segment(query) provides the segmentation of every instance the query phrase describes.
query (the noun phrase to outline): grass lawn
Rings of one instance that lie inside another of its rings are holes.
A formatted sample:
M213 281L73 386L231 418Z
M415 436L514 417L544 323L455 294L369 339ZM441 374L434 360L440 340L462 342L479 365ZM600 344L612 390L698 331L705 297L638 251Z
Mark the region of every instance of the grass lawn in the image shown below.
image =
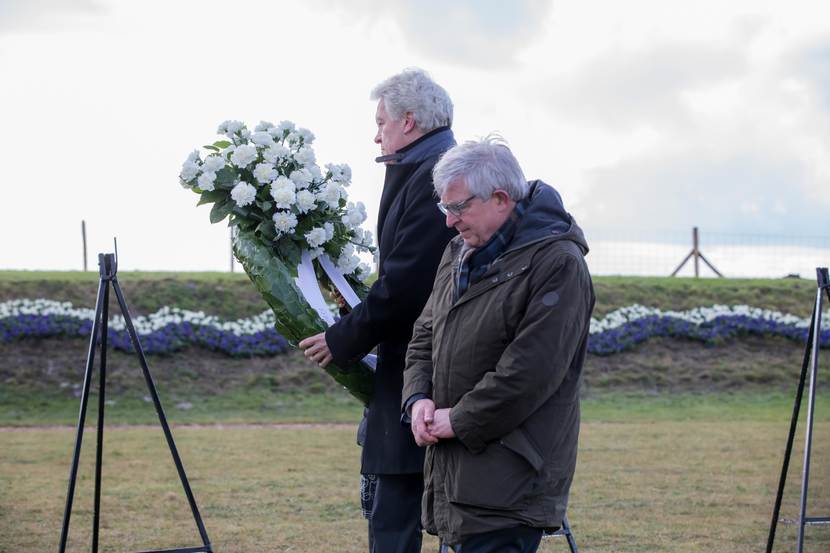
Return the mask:
M788 424L791 401L783 396L741 396L709 398L691 396L672 399L610 396L586 401L577 474L568 512L581 552L702 551L763 551ZM280 551L365 551L365 525L360 518L357 492L358 450L354 443L354 424L319 426L234 426L180 427L173 429L207 528L217 552ZM106 433L101 551L134 551L197 545L199 540L159 427L111 427ZM0 430L0 552L54 551L58 542L74 433L70 427ZM814 516L830 516L830 398L822 396L818 402L809 511ZM72 521L71 551L88 550L91 521L94 430L86 432L81 474ZM800 449L795 453L782 516L797 518ZM830 551L830 526L807 528L807 552ZM793 550L795 527L780 526L777 551ZM545 541L541 551L567 551L567 545L560 537ZM436 551L436 541L426 539L423 551Z

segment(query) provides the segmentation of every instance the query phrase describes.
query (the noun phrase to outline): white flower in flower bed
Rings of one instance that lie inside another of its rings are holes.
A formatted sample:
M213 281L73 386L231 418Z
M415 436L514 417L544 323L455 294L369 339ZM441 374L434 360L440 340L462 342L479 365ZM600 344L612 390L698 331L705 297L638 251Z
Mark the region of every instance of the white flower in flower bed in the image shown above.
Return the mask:
M711 322L718 317L742 316L757 320L763 320L795 328L805 328L809 326L809 318L805 319L789 314L743 305L702 307L684 311L664 311L635 304L613 311L600 320L592 319L590 333L597 334L649 316L666 316L698 325ZM207 326L231 332L236 335L249 335L266 330L274 325L274 316L271 309L253 317L231 321L224 321L215 316L209 316L204 313L169 307L163 307L154 313L133 318L135 329L142 336L163 328L167 325L187 323L197 326ZM94 320L95 310L86 308L76 308L70 303L44 299L18 299L0 303L0 319L23 315L46 316L53 315L89 321ZM353 254L355 248L346 246L337 264L356 265L353 269L359 273L369 271L369 265L347 258ZM125 324L122 315L115 315L108 324L113 330L125 330ZM317 236L325 236L325 229L318 228ZM830 309L822 315L825 319L830 318Z
M793 315L771 310L741 305L730 306L720 305L694 308L686 311L663 311L657 308L651 308L635 304L612 311L601 320L592 318L590 331L592 334L617 328L627 323L650 317L667 317L690 323L697 326L711 322L719 317L728 317L741 316L759 320L763 320L786 326L791 326L795 328L805 328L809 326L809 319L803 319Z

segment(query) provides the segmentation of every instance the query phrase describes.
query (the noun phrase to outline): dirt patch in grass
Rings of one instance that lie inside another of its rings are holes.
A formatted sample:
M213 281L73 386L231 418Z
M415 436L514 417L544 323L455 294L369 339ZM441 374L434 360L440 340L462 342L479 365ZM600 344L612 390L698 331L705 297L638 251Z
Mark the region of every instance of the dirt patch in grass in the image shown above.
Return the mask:
M713 346L693 341L668 338L653 338L629 351L605 357L589 355L585 365L585 391L589 394L593 391L641 391L658 393L727 391L760 389L773 390L791 390L799 375L803 356L803 346L786 338L749 336L729 340L721 344Z
M282 392L325 392L340 389L338 385L314 364L309 362L297 351L272 357L236 358L199 348L190 348L171 355L154 355L146 357L151 373L158 385L168 390L187 391L189 395L211 396L242 387L263 387ZM79 338L23 339L12 343L0 343L0 381L6 386L53 391L64 388L68 394L79 395L85 368L88 344L86 340ZM110 350L107 354L107 391L112 396L134 390L147 390L137 357L133 354Z
M638 392L655 393L712 392L746 390L790 391L797 380L803 355L802 345L783 338L741 337L713 347L695 341L666 338L651 339L632 350L605 357L589 355L586 361L584 387L586 395L604 392ZM195 346L170 355L152 355L147 357L151 372L158 385L168 391L185 393L190 397L213 396L248 387L288 393L325 393L339 390L339 386L319 368L294 350L273 357L233 358ZM0 381L4 386L32 390L64 390L67 395L79 395L86 361L87 341L80 338L24 339L0 345ZM116 351L108 351L108 395L147 390L135 355Z

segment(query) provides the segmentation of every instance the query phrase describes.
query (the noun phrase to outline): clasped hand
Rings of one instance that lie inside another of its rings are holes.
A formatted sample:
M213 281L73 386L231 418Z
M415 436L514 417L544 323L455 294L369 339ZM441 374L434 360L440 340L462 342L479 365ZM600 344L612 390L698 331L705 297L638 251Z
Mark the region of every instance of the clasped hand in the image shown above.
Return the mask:
M435 403L430 399L422 399L417 401L412 405L411 414L411 429L417 445L421 447L437 443L441 439L446 439L455 437L450 420L450 409L446 408L442 409L435 409Z

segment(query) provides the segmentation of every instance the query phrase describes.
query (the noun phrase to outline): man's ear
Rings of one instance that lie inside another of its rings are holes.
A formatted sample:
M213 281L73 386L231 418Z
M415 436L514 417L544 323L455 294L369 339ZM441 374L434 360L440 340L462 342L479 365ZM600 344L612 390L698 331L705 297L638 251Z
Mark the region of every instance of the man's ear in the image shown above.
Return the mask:
M412 112L406 112L405 117L403 131L404 133L408 133L416 128L416 123Z
M493 197L497 199L499 206L505 205L509 205L510 199L509 195L505 190L498 189L493 192Z

